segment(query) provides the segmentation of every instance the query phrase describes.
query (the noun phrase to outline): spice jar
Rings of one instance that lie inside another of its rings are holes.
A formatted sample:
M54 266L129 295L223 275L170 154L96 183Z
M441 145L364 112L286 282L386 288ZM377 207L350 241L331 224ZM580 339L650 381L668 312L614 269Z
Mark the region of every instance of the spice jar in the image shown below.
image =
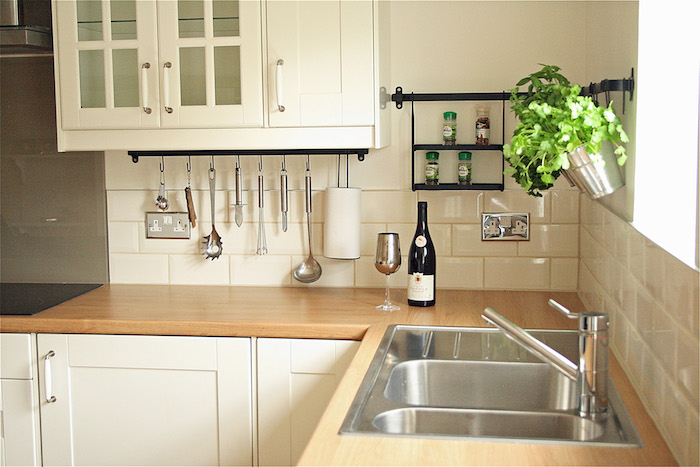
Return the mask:
M471 167L471 159L472 155L471 152L460 152L458 155L458 185L470 185L472 172Z
M483 106L479 106L477 110L476 131L476 145L489 145L490 131L489 109Z
M444 119L443 128L443 145L456 145L456 118L457 116L455 112L449 111L443 114Z
M438 162L439 154L438 152L426 152L425 175L425 181L426 185L438 185L439 181L439 166Z

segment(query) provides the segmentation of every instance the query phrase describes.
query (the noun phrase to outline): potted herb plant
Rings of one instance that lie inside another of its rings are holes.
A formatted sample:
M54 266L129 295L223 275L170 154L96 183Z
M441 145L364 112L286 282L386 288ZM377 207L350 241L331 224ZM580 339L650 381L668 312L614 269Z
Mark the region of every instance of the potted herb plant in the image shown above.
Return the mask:
M603 180L603 185L610 184L617 186L604 186L602 193L599 186L588 187L590 181L593 185L600 184L598 171L604 170L612 173L611 168L620 176L617 165L622 166L626 160L625 148L621 144L627 142L628 138L610 103L607 107L599 106L588 96L580 96L581 88L564 77L557 66L543 65L542 69L520 80L511 92L511 108L519 119L510 143L504 145L504 154L511 167L505 170L532 196L542 196L540 192L550 188L563 171L567 171L567 177L594 197L599 197L622 185L622 180L610 182ZM615 145L614 155L610 154L612 161L606 161L601 153L601 147L604 140ZM525 93L519 92L519 87L524 85L528 87ZM613 161L617 157L617 164Z

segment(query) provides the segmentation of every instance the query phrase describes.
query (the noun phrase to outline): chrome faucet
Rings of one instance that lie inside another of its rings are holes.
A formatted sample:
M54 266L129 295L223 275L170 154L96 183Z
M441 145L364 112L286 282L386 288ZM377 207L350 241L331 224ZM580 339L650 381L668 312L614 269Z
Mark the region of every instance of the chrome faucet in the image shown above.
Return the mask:
M578 347L579 361L577 365L561 354L537 339L489 307L485 309L482 315L486 322L499 328L509 338L577 383L579 416L594 418L607 414L608 405L609 316L605 313L593 312L574 313L550 298L549 305L561 312L570 319L578 319Z

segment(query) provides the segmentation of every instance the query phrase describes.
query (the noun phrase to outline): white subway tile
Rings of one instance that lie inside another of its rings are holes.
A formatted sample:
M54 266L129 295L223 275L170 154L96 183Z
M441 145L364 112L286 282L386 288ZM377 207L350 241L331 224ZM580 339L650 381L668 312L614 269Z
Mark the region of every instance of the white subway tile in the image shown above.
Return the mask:
M699 409L700 395L699 387L700 371L699 355L698 350L700 348L697 335L690 335L683 330L679 330L677 336L678 347L677 360L677 367L676 371L678 383L680 387L686 394L696 411Z
M439 289L445 288L458 289L479 289L483 288L484 282L483 274L484 267L483 258L460 258L438 257L436 267L436 272L437 280L436 287Z
M170 255L170 284L195 285L225 285L229 284L229 262L227 256L223 255L215 259L207 259L202 255L197 254L195 255Z
M550 213L550 194L545 192L542 197L534 197L521 190L514 191L492 192L485 193L484 200L484 212L525 212L530 213L530 221L533 223L549 223L551 218Z
M644 289L638 289L637 294L636 307L635 314L636 320L631 323L638 332L641 338L649 345L651 345L653 332L653 318L655 310L655 305L652 299Z
M551 222L561 224L579 224L579 201L580 193L577 191L561 190L555 190L550 192L551 200Z
M545 258L485 258L485 268L484 285L486 289L533 290L548 290L550 279L550 260Z
M139 250L138 234L139 230L139 224L135 222L108 222L108 233L109 253L137 253Z
M666 392L665 401L664 417L662 423L662 431L666 432L668 436L665 437L670 449L676 456L682 465L687 465L683 463L686 451L688 441L687 437L689 433L689 416L690 414L689 405L685 400L680 391L673 385L669 385Z
M629 370L628 375L635 384L635 387L641 388L641 377L642 361L645 344L641 337L635 330L633 326L628 329L627 338L627 354L626 365Z
M626 366L628 355L627 347L628 343L628 339L627 335L629 326L626 318L619 313L611 323L612 345L616 356L623 366Z
M518 248L518 256L541 257L578 257L578 246L579 248L578 233L579 229L577 225L561 224L534 224L530 226L530 241L517 241Z
M322 256L314 254L314 258L318 261L322 268L322 273L321 277L318 281L308 284L304 284L294 280L291 282L293 286L316 287L352 287L354 284L354 264L356 260L336 260L328 259ZM306 259L308 255L303 256L292 256L292 271L299 264Z
M653 327L651 339L651 348L654 354L675 381L676 375L677 334L675 323L654 303L652 306L652 321Z
M157 211L155 204L155 200L158 194L158 191L107 191L107 215L108 221L130 221L145 222L145 212L150 211Z
M408 191L362 191L362 223L412 223L415 225L417 217L417 197L416 193ZM429 205L428 212L428 221L432 223L431 210Z
M651 241L647 241L645 245L643 272L643 283L654 299L660 302L664 302L665 280L662 280L667 277L665 270L666 263L665 256L667 253Z
M291 271L293 270L290 256L284 255L269 254L267 255L232 255L228 257L230 264L230 284L238 286L290 286L292 280Z
M453 224L452 229L453 255L458 257L461 256L477 256L481 257L500 256L514 257L517 256L517 242L511 241L481 241L481 224Z
M647 402L647 406L651 408L652 416L657 420L663 420L663 411L665 404L664 400L666 387L669 377L665 372L663 367L653 355L653 352L646 352L644 355L641 378L641 385L644 389L643 397Z
M665 267L666 275L663 282L666 289L663 294L664 300L664 305L668 313L685 328L696 336L699 333L698 326L700 299L698 291L700 280L700 275L697 271L678 260L670 254L665 254Z
M446 191L421 191L417 200L428 202L428 211L429 223L480 223L481 219L483 193L475 191L460 191L456 192Z
M119 284L167 284L169 280L168 259L168 255L130 254L119 254L115 253L110 255L110 283Z
M374 256L376 253L378 234L384 232L390 232L387 228L387 224L382 223L376 224L370 224L362 223L360 230L361 235L360 250L361 255L368 256ZM400 234L400 246L404 249L405 242L411 239L407 240Z
M578 284L578 258L551 258L551 290L570 291L576 291Z

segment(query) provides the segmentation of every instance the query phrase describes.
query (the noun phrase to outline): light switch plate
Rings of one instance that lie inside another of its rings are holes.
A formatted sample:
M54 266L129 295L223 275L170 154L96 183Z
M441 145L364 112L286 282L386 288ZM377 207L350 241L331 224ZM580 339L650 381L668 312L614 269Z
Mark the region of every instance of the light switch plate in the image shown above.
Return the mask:
M190 230L189 217L187 212L146 212L146 238L175 239L190 239Z
M529 213L482 213L482 241L498 240L517 241L529 241Z

